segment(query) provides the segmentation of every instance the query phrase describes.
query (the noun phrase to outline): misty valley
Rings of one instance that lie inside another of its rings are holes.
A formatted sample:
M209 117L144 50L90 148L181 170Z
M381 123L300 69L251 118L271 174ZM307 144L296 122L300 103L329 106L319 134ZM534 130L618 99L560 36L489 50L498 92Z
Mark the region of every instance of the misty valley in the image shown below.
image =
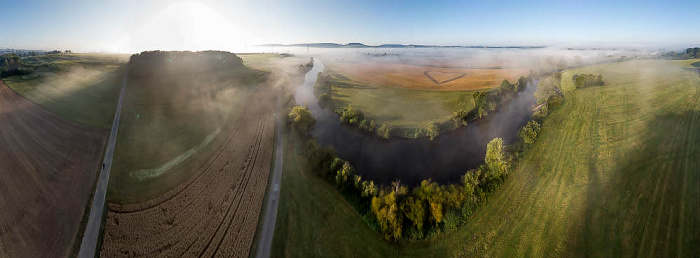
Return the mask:
M2 35L0 39L0 257L580 257L700 257L700 36L697 32L699 1L487 1L303 0L13 1L0 0Z

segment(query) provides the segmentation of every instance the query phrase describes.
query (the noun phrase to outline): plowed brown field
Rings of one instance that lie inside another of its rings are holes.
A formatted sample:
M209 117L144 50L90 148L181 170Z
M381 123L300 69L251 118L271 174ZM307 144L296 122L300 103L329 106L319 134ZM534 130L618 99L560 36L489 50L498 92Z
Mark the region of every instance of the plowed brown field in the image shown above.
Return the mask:
M239 122L229 122L220 132L230 134L216 155L202 165L196 173L184 183L154 199L136 204L122 204L110 203L108 215L105 224L104 242L101 253L102 257L123 256L139 256L190 257L199 256L248 257L255 233L270 170L274 135L274 90L269 88L260 88L248 99Z
M0 257L61 257L68 256L79 229L79 225L95 183L106 132L81 126L60 118L17 94L0 80Z

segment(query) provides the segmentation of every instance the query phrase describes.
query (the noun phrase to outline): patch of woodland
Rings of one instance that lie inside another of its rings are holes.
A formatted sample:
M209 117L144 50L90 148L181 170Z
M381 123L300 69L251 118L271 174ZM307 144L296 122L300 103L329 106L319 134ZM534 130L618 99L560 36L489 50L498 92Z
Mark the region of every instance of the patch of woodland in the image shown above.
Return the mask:
M243 64L242 59L233 53L222 51L203 51L199 52L181 51L146 51L131 56L129 66L129 76L137 78L160 76L185 76L223 71L237 73L244 73L249 71Z
M6 54L0 55L0 78L16 75L23 75L28 74L34 71L36 67L27 64L21 60L21 57L14 53L10 53Z

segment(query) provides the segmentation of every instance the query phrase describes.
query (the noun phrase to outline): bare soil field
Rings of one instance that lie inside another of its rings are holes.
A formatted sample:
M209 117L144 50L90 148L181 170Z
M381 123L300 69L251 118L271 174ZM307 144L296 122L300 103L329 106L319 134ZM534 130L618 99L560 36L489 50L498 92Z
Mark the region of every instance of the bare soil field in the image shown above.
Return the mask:
M526 76L528 72L526 69L473 69L438 67L413 65L384 62L334 62L325 64L328 68L346 76L354 80L380 86L439 91L478 90L499 86L503 79L507 79L511 81L517 80L520 76Z
M199 168L192 177L175 188L156 198L136 204L123 204L109 203L109 210L105 224L105 234L101 255L106 257L119 256L147 256L184 257L204 256L247 257L254 238L270 171L274 133L274 89L260 88L248 98L241 115L240 121L227 123L221 131L229 136L218 152Z
M106 132L79 125L61 118L20 96L0 81L0 210L0 257L64 257L70 255L71 249L79 230L81 220L92 192L99 167Z

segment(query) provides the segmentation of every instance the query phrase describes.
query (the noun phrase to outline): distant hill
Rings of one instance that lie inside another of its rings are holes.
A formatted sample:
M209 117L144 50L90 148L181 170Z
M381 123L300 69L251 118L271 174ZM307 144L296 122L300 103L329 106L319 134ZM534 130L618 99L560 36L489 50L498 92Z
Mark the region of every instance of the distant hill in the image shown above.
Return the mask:
M286 44L269 44L257 45L263 47L301 47L324 48L522 48L526 49L533 48L543 48L546 46L506 46L502 47L498 46L466 46L452 45L448 46L442 45L423 45L411 44L407 45L401 44L392 44L370 45L355 42L355 43L342 44L334 43L308 43Z

